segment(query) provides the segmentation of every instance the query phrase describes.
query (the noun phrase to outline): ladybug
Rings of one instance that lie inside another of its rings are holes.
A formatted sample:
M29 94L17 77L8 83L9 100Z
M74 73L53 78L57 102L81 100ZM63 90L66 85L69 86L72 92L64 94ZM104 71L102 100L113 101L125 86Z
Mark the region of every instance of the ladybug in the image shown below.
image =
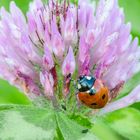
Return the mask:
M109 97L108 93L109 93L108 87L104 86L103 82L99 79L94 78L96 77L90 76L80 76L78 80L78 86L77 84L78 91L78 95L77 93L78 98L82 103L91 108L96 109L102 108L107 104Z

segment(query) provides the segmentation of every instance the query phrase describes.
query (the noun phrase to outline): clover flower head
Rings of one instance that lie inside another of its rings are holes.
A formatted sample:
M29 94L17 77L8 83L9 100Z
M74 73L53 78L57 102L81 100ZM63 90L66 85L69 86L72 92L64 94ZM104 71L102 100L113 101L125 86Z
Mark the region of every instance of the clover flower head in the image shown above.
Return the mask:
M44 3L40 0L35 0L30 3L29 10L25 17L21 10L18 8L14 2L10 2L10 12L8 12L2 7L0 10L1 15L0 24L0 76L8 81L13 85L19 88L29 97L32 99L41 96L49 100L55 99L59 101L64 99L67 100L69 95L75 97L76 90L74 87L74 81L77 81L78 77L82 75L91 75L103 81L104 85L108 87L109 91L109 103L101 110L101 114L124 107L140 100L139 89L140 91L140 86L137 87L128 95L119 100L112 102L112 101L119 93L124 84L137 72L140 70L140 49L138 46L138 38L133 39L130 33L131 29L130 23L125 23L123 10L119 8L117 0L100 0L96 5L87 0L79 0L77 4L64 1L60 2L51 0L47 3Z

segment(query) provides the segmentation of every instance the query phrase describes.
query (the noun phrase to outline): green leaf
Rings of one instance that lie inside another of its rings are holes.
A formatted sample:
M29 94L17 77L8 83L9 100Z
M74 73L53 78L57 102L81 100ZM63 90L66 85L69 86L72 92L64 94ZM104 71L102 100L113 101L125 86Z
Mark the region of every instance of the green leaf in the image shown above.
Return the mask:
M61 140L88 140L86 139L91 140L97 140L97 137L87 128L83 126L82 126L76 122L71 120L64 114L60 113L56 113L56 117L57 123L59 129L59 133L61 133Z
M7 110L3 110L4 108L4 106L0 107L3 111L0 112L0 138L2 139L25 140L27 139L32 140L38 139L39 140L53 140L55 133L56 125L54 112L51 110L47 109L43 109L27 106L11 106L11 108L10 109L10 104L9 106L5 106L5 109Z
M138 102L133 104L130 106L140 111L140 102Z
M31 103L23 93L22 93L16 88L10 85L7 81L0 79L0 101L1 105L3 103L8 103L23 104L29 104Z
M121 136L114 131L102 121L102 118L98 117L100 118L96 118L96 116L92 116L91 115L91 119L84 116L83 116L76 114L71 116L70 115L70 119L74 120L75 121L82 126L87 128L88 131L88 129L92 132L101 140L124 140L124 137ZM94 117L94 119L92 118Z
M113 130L104 122L102 118L96 118L96 119L93 126L92 125L92 130L95 134L100 140L125 140L125 138L120 135Z
M89 118L87 118L84 116L83 116L76 114L72 114L74 115L70 116L70 119L75 121L82 126L86 127L90 129L91 128L93 124L90 122Z
M44 108L40 108L32 106L26 105L28 106L18 105L1 105L0 108L0 139L27 140L25 139L33 140L37 139L42 140L70 140L93 140L97 139L96 137L90 129L79 124L74 120L71 120L66 114L56 111L53 109L48 109L48 107Z
M140 138L140 112L137 110L133 108L124 108L126 109L119 110L112 113L111 113L105 117L106 124L107 122L109 126L119 134L126 138L130 140L139 140Z

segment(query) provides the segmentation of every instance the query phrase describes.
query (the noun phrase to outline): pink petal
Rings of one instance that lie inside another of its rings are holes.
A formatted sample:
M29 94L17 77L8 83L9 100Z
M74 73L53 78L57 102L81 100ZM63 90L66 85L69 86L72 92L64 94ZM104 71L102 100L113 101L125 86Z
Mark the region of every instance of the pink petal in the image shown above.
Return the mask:
M66 76L69 74L73 74L75 69L75 64L76 66L75 61L75 60L72 47L69 47L69 50L67 55L62 65L62 73L65 77Z
M48 48L48 46L45 46L45 54L43 58L44 66L49 70L53 68L54 64L54 63L51 52L50 51Z
M52 35L51 33L52 37L51 35L52 38L51 39L52 49L54 53L57 57L61 58L64 52L65 48L63 40L61 35L58 30L56 23L56 22L54 19L51 24Z
M66 15L66 19L65 22L62 16L61 19L61 24L62 32L64 40L67 44L68 45L70 45L77 42L77 35L76 24L77 18L76 7L75 9L74 5L72 9L70 5L69 7Z
M40 78L41 84L42 84L44 88L44 92L47 97L50 98L54 96L54 92L53 89L54 83L52 75L46 72L44 73L41 72L40 74Z
M26 25L26 21L24 16L20 9L16 6L15 2L12 1L10 4L10 11L15 24L21 29L23 29L23 26L25 29Z

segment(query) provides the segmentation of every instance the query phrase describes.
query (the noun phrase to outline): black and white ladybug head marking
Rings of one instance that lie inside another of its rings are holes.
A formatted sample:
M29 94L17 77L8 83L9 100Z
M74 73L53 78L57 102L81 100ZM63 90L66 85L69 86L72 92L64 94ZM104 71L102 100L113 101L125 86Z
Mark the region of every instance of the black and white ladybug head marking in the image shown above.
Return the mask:
M80 76L78 80L78 85L77 85L79 92L84 92L90 90L93 86L95 82L96 78L95 80L95 77L91 76Z

